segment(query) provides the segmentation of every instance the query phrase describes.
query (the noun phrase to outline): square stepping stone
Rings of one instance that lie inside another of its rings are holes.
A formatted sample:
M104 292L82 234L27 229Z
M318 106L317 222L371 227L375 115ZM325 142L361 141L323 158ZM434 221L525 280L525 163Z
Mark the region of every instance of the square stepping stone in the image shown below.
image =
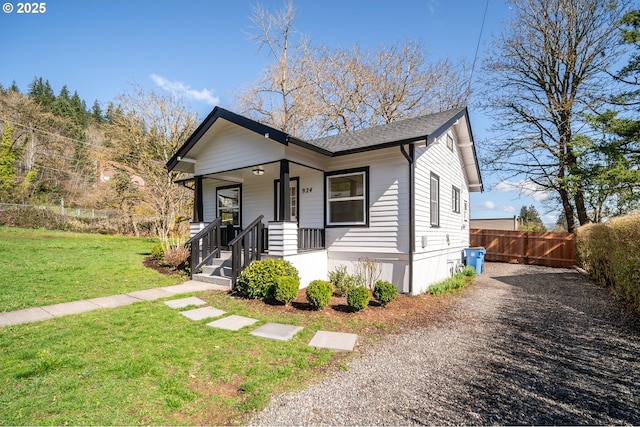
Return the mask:
M328 349L336 351L343 351L345 352L352 351L358 338L356 334L322 331L318 331L310 341L309 346L317 348Z
M225 311L207 306L209 307L205 307L184 311L181 312L182 315L192 320L197 321L208 318L219 317L226 313Z
M191 306L198 306L205 305L207 302L197 297L189 297L187 298L177 299L173 300L165 301L165 304L171 308L177 309L186 307Z
M228 330L236 331L246 326L252 325L258 320L236 315L232 315L227 317L226 317L207 324L207 326Z
M251 332L251 334L260 337L284 341L288 341L298 332L304 328L297 326L275 323L267 323L262 326Z

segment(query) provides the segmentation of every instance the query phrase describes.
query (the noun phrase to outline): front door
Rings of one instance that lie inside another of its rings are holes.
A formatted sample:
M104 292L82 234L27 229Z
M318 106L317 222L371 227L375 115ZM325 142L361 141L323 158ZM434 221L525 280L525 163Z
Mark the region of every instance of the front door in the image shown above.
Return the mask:
M241 224L241 185L232 185L234 186L219 187L216 189L217 211L217 217L221 218L223 226L221 236L222 240L221 244L225 246L236 236Z
M291 221L298 222L299 208L299 178L292 178L290 181L290 209ZM274 208L275 206L274 214L274 218L278 221L283 220L279 217L278 210L278 203L280 196L280 191L279 180L276 179L274 189Z

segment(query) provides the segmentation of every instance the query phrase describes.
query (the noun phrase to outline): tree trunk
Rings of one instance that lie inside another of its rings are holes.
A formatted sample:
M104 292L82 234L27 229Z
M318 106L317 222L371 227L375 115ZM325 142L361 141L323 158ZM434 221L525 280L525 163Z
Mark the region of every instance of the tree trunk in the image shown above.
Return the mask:
M569 197L567 193L566 189L562 188L558 190L560 196L567 224L567 232L574 233L576 228L575 226L574 211L573 206L571 205Z

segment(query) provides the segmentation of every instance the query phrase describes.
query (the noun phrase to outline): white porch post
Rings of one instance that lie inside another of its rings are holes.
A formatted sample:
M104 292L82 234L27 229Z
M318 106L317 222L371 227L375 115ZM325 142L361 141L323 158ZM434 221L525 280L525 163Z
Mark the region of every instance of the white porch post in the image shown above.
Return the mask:
M202 222L190 222L190 237L194 237L194 236L208 225L208 223Z
M298 253L298 227L296 222L289 221L268 222L268 247L269 255L280 256L294 255Z

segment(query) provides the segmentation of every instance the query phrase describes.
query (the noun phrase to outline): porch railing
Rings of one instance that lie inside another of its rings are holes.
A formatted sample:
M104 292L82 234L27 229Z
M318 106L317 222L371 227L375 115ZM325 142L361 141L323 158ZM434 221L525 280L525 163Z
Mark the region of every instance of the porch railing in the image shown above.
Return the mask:
M298 249L302 251L307 250L316 250L325 249L325 229L321 228L298 228ZM263 246L263 252L268 252L268 228L264 227L263 232L262 242Z
M232 282L234 287L239 275L244 269L248 265L253 261L261 259L263 231L264 226L262 225L263 214L257 218L247 227L242 231L232 240L229 243L232 255Z
M300 250L304 250L325 249L325 230L316 228L298 228L298 247Z
M186 242L186 245L190 245L191 251L190 263L191 273L192 276L204 265L215 256L220 254L221 238L221 218L217 218L200 231Z

